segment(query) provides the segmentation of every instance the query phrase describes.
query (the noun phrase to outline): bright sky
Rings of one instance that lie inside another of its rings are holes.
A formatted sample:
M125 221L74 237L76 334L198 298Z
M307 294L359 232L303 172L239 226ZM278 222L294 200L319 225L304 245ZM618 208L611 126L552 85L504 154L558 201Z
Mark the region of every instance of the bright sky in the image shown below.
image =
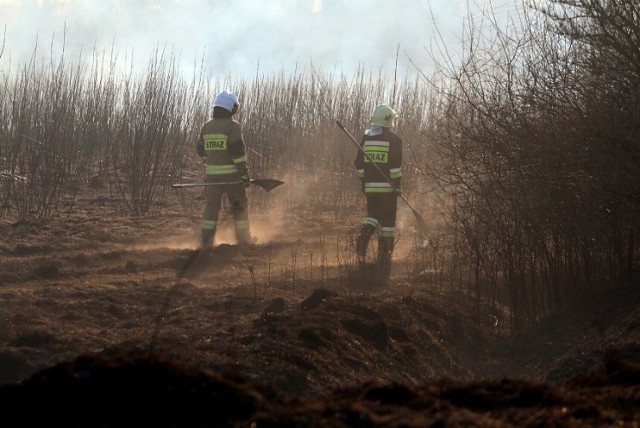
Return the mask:
M121 60L126 57L136 70L143 70L155 48L162 48L178 57L181 71L186 73L193 72L194 63L204 62L207 75L239 74L244 76L267 75L307 68L350 74L359 64L366 69L393 75L398 47L399 72L420 70L428 73L431 62L428 52L437 38L436 25L448 45L455 48L462 33L464 19L482 14L479 10L490 7L502 16L514 11L521 0L216 0L0 0L0 35L4 32L4 51L0 60L0 69L28 60L38 43L38 53L59 59L64 45L66 57L88 60L94 52L109 54L113 50Z

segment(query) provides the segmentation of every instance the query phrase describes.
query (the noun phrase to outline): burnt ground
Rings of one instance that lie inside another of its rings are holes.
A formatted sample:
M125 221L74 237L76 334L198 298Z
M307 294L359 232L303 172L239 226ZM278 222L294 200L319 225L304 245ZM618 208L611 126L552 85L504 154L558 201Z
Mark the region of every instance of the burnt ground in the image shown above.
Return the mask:
M416 273L410 269L409 243L399 240L391 283L377 288L354 273L349 243L360 214L329 215L323 220L309 214L255 213L252 218L259 243L246 247L236 246L223 229L217 246L205 252L194 251L200 211L181 204L160 214L137 218L121 214L107 198L91 195L78 199L73 213L44 226L1 220L0 225L0 403L5 420L15 420L14 426L135 427L257 426L479 426L486 427L555 426L640 426L640 288L632 287L595 296L514 335L506 312L469 304L464 291L450 287L438 272Z

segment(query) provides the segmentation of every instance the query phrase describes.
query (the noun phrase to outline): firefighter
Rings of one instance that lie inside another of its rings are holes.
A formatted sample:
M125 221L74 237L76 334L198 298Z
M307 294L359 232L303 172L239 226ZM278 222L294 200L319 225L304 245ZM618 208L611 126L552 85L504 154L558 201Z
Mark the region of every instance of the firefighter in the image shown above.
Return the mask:
M230 204L234 222L237 243L241 245L254 243L256 239L252 236L250 229L248 199L246 189L250 184L246 155L241 126L232 116L240 109L238 99L234 93L225 90L219 93L215 98L213 106L213 117L202 126L197 146L197 153L206 164L205 183L214 183L233 182L233 184L205 186L206 203L201 225L201 248L207 248L212 246L217 226L223 195L227 196Z
M366 215L360 229L356 244L359 264L363 268L369 242L374 233L378 231L378 249L375 266L377 278L383 283L387 281L390 275L391 267L391 259L395 242L395 228L397 205L397 199L401 194L402 139L391 130L397 113L390 107L386 105L379 105L373 111L369 127L365 132L360 141L361 148L358 152L354 163L357 175L361 180L362 189L366 198Z

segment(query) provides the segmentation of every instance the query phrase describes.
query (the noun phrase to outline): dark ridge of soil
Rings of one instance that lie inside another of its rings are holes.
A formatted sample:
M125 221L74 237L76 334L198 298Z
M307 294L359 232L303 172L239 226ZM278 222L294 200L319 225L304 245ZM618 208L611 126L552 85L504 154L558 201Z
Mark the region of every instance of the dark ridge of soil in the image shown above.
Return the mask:
M357 215L338 224L334 216L314 217L312 228L304 215L281 218L278 224L267 214L252 217L260 238L256 246L238 246L224 238L210 251L194 251L199 215L186 216L180 209L152 218L127 217L108 211L108 207L81 200L74 215L43 227L0 221L0 408L8 426L137 427L281 427L387 426L391 427L458 426L498 427L547 426L563 427L640 426L640 288L635 284L585 299L515 335L510 332L508 311L471 302L450 286L441 274L407 270L411 243L401 239L396 250L391 281L383 287L353 270L349 241Z
M554 385L506 379L471 382L441 380L423 384L367 383L315 398L291 396L231 375L174 362L159 353L127 353L108 356L84 356L42 371L18 384L0 386L0 400L5 420L16 421L19 426L127 427L151 426L156 427L350 427L354 426L407 427L447 426L487 427L559 426L567 427L604 426L637 426L640 422L640 363L612 357L599 370L585 373L564 384Z

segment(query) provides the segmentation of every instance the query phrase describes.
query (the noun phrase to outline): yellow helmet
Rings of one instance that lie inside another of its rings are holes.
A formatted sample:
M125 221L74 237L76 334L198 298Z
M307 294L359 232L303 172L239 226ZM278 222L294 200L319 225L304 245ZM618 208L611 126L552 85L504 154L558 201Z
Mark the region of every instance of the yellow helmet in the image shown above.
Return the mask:
M395 111L390 107L386 105L378 105L375 109L372 115L371 121L371 125L375 126L384 127L392 127L394 124L394 120L397 115Z

